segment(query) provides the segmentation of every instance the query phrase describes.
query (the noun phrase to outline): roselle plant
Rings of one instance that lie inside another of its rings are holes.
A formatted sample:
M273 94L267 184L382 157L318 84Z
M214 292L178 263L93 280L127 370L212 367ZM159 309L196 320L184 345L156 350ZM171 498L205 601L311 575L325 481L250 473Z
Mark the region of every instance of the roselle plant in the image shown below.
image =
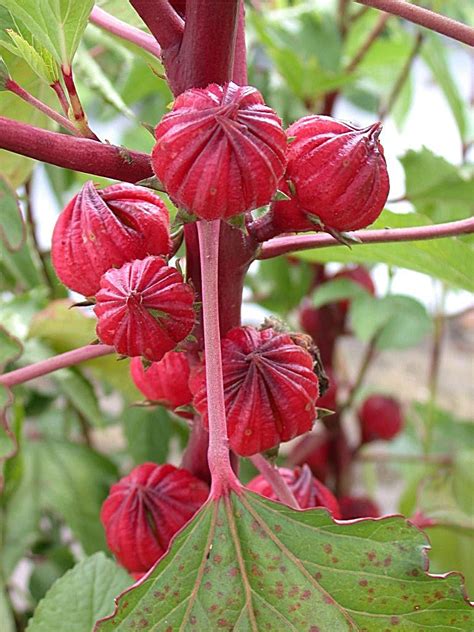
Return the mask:
M0 0L0 110L1 186L1 366L0 628L4 632L151 630L473 630L474 620L463 579L471 590L473 425L463 418L461 405L448 411L439 404L444 374L439 364L448 321L442 301L431 318L419 300L378 288L371 265L387 264L390 281L399 267L421 272L442 283L443 302L457 289L472 290L473 176L468 160L472 139L466 106L450 73L444 41L457 41L460 56L474 41L469 8L441 6L452 18L399 0L343 0L339 3L176 0L85 1ZM388 212L390 176L382 122L391 114L402 128L412 98L413 64L422 56L451 107L461 141L463 164L459 169L425 148L405 154L406 196L416 212ZM386 391L367 380L375 361L424 340L431 340L428 396L421 402L407 395L409 375ZM39 165L43 176L61 208L47 249L40 241L46 204L37 195ZM379 475L378 462L395 471L403 491L393 516L394 492ZM367 111L360 126L334 116L345 101ZM240 318L244 299L267 310L259 323ZM124 146L108 142L106 133L123 134ZM343 362L340 354L348 339L356 344Z

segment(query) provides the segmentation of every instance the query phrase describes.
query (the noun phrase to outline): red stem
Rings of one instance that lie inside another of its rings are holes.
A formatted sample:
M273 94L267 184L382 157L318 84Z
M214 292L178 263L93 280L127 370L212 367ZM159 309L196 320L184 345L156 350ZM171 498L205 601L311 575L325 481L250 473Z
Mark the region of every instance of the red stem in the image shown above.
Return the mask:
M363 244L396 242L403 241L415 241L457 236L467 234L474 233L474 217L462 220L426 226L403 228L367 230L354 231L350 234ZM262 244L258 259L266 259L289 253L303 250L344 245L332 236L322 233L312 234L304 235L293 235L274 238Z
M62 66L62 74L65 86L68 93L71 106L72 114L78 128L82 135L93 140L99 141L99 139L89 127L86 115L84 111L76 89L71 66Z
M63 353L31 365L7 373L0 376L0 384L10 387L23 383L69 366L75 365L88 360L110 354L115 352L114 347L101 344L89 345Z
M212 478L211 496L218 499L232 488L238 490L240 486L231 467L228 444L224 393L219 321L219 296L218 279L220 220L215 220L210 222L199 221L197 226L199 239L202 281L203 320L204 332L207 398L209 431L209 439L208 462Z
M5 88L46 115L64 128L70 131L75 135L79 135L79 132L74 125L65 117L57 112L25 90L12 79L8 79L5 84Z
M95 5L90 15L90 21L104 30L136 45L159 58L161 55L161 49L154 37L138 28L131 26L110 14L99 7Z
M123 148L83 138L78 138L34 127L28 124L6 118L0 116L0 148L22 155L62 167L86 173L133 183L153 175L149 156L141 152L129 151Z
M167 49L178 46L178 48L181 41L184 29L184 21L175 10L168 0L130 0L130 3L140 16L161 46L164 54L166 48Z
M424 27L474 47L474 29L464 24L426 9L402 0L355 0L361 4L375 8L398 16Z
M295 509L301 509L296 498L277 468L271 465L260 453L251 457L250 458L251 461L265 479L271 486L280 501Z

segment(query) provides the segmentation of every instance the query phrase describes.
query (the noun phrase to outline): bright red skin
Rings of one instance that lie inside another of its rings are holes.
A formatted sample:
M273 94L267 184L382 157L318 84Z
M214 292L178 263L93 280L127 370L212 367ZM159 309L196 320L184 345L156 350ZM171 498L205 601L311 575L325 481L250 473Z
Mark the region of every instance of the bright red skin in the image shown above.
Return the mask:
M141 358L132 358L130 367L133 380L135 384L148 400L155 402L172 410L184 406L190 405L192 401L192 395L189 389L188 382L190 371L188 359L184 353L169 351L160 362L154 362L145 370Z
M287 484L293 493L299 505L303 509L318 507L325 507L330 511L334 518L340 518L340 511L338 502L330 490L313 476L310 469L306 464L301 467L297 467L293 470L286 468L278 468L280 474ZM247 488L264 496L273 500L279 500L272 487L261 474L253 479L247 484Z
M376 124L364 129L359 129L326 116L315 115L302 118L288 128L287 135L294 138L289 146L288 163L285 179L291 181L294 187L295 218L287 230L295 230L296 224L302 224L298 230L314 230L315 224L309 220L314 214L326 227L340 231L349 231L363 228L373 223L380 214L388 197L389 181L383 149L378 140L380 124ZM308 218L306 228L302 223L302 209Z
M358 416L361 433L361 439L363 443L379 440L389 440L395 437L401 430L404 423L402 410L399 403L393 398L380 395L374 395L365 399L358 412Z
M101 520L106 533L107 544L122 566L135 575L139 575L149 570L153 565L166 551L172 537L191 519L208 497L208 486L186 470L177 468L171 465L157 465L153 463L144 463L132 470L130 474L112 486L110 492L101 509Z
M182 276L175 268L169 267L161 257L148 257L143 259L124 264L121 268L108 270L101 279L101 290L97 293L94 311L98 318L97 335L103 343L113 345L120 354L130 356L141 356L152 361L159 361L191 332L195 317L193 306L194 293L191 287L183 282ZM157 310L159 314L153 316L153 310Z
M129 261L151 255L169 255L172 246L169 225L169 213L161 199L148 189L125 183L116 184L98 191L91 181L85 183L80 192L75 196L58 217L53 234L51 254L54 267L59 278L67 287L86 296L92 296L99 290L101 277L109 268L118 267Z
M374 501L366 497L358 497L347 496L339 498L339 502L342 518L344 520L363 518L376 518L380 516L380 510Z
M222 87L212 83L205 89L191 89L178 96L171 112L165 115L155 129L156 143L152 153L152 166L157 176L176 205L203 219L225 219L270 203L286 165L287 140L279 118L273 110L264 104L261 94L251 86L238 86L232 82Z
M275 332L272 328L259 331L251 327L238 327L231 330L222 341L223 378L229 443L232 450L242 456L248 456L274 448L278 445L310 430L317 416L315 405L319 394L318 380L313 368L313 359L308 352L293 342L289 335ZM204 426L208 427L205 369L204 364L191 372L190 387L194 395L194 407L202 415Z

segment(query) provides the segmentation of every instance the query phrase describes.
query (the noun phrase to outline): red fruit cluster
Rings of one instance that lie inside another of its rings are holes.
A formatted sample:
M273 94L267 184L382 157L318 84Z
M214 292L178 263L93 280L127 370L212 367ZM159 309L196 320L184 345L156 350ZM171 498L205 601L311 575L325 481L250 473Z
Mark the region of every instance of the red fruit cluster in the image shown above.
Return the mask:
M361 433L361 439L362 443L366 443L377 440L389 440L393 438L401 431L404 422L402 410L398 401L393 398L380 395L374 395L365 399L358 412L358 417Z
M171 465L157 465L153 463L144 463L136 468L128 475L112 486L108 497L103 504L101 512L101 520L106 533L107 544L120 563L132 574L139 575L147 572L160 557L165 553L172 538L192 517L207 499L209 491L207 485L183 469L178 469Z
M54 267L59 278L67 287L86 296L93 296L99 289L101 276L110 268L122 266L125 262L151 255L168 255L171 249L171 242L169 232L169 214L162 200L148 189L125 183L116 184L98 191L91 181L86 183L79 192L60 214L54 229L51 254Z
M224 219L264 205L270 202L284 173L286 162L287 140L279 118L273 110L264 104L263 98L257 90L250 86L239 86L231 82L223 86L212 84L205 89L191 89L178 96L171 112L165 115L155 129L156 143L152 155L153 169L175 204L202 219Z
M325 507L330 511L334 518L341 518L338 502L330 490L313 476L309 467L305 464L302 468L298 467L292 470L287 468L279 468L279 472L294 495L300 507L303 509L318 507ZM247 488L264 496L273 500L279 500L273 489L273 488L261 474L253 479L247 484Z
M241 456L248 456L274 448L280 444L310 430L317 416L316 403L319 394L318 379L314 371L314 361L309 352L294 342L290 335L276 332L271 328L260 330L249 327L239 327L231 330L221 342L228 438L231 449ZM208 423L205 365L191 373L190 388L194 395L194 406L201 414L206 428Z
M140 358L133 358L131 362L131 374L135 384L148 400L166 407L174 411L179 408L191 405L192 397L188 384L190 369L188 359L184 353L169 351L160 362L153 362L149 367L145 368ZM186 417L192 417L185 411L177 411L179 415Z
M131 356L141 356L152 361L159 361L192 331L195 316L193 307L194 293L190 286L184 283L181 274L174 268L167 266L162 257L148 257L142 260L137 260L124 264L120 269L110 269L101 279L101 288L96 295L96 303L94 311L98 318L97 335L103 343L113 345L120 354Z

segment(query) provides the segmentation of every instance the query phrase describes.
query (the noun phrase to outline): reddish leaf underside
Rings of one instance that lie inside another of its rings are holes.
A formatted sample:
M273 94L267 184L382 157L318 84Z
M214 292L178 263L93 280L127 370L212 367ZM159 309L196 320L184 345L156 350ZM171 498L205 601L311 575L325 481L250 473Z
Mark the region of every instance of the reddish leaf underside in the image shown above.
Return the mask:
M342 524L334 523L324 510L296 511L248 492L240 496L235 494L207 504L178 536L168 553L146 579L120 596L115 615L96 623L96 632L151 630L169 632L185 630L213 630L330 632L348 630L375 632L386 630L424 630L435 626L437 630L473 630L474 612L466 600L460 575L454 574L436 578L427 574L426 537L400 516Z

